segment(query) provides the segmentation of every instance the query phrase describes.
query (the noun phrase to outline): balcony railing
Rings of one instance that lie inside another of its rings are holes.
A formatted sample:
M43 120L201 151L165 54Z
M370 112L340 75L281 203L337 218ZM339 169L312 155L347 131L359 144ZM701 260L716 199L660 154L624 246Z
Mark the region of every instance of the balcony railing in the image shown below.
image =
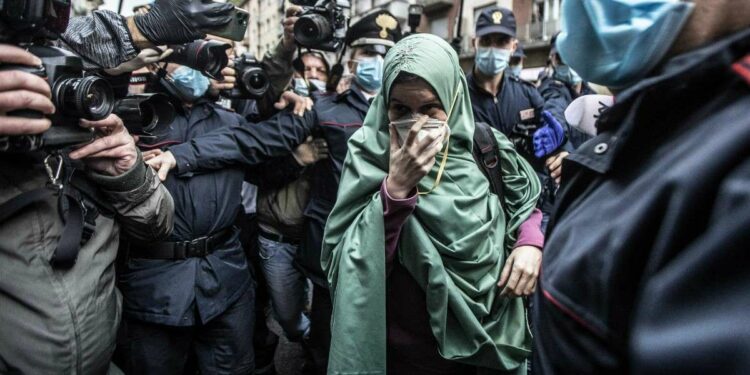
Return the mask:
M524 42L528 42L547 41L560 30L560 20L549 20L551 21L534 22L524 25L519 25L517 32L518 34L518 39Z

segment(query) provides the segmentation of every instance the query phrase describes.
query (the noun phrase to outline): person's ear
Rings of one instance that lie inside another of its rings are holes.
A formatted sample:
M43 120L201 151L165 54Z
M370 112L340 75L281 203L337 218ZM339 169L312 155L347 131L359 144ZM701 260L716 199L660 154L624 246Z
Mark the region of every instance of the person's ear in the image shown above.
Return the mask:
M513 39L512 41L511 48L511 55L515 53L518 47L518 41L517 39Z
M478 43L479 41L477 37L473 37L471 42L475 52L478 50Z
M347 67L350 74L354 74L355 73L356 63L354 60L350 59L347 63Z

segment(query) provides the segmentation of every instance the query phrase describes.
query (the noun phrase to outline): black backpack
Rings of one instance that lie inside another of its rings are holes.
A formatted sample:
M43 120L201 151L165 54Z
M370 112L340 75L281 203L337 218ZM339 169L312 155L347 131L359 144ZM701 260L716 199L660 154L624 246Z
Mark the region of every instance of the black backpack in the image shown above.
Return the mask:
M473 137L474 143L472 153L477 164L489 182L491 191L497 195L502 202L503 196L503 186L498 143L490 125L483 122L476 122Z

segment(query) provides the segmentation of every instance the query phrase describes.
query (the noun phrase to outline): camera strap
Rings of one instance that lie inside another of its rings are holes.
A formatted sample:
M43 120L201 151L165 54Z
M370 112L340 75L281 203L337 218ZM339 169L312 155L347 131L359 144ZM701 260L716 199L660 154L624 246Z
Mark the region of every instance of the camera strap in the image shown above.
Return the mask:
M51 259L51 263L54 268L68 269L74 265L80 248L90 239L94 232L95 220L99 213L95 205L89 202L75 189L69 184L62 184L61 175L63 168L63 156L51 154L44 159L44 164L49 180L46 186L22 193L0 205L0 224L22 210L34 204L43 202L53 196L57 196L60 215L64 225L58 244Z

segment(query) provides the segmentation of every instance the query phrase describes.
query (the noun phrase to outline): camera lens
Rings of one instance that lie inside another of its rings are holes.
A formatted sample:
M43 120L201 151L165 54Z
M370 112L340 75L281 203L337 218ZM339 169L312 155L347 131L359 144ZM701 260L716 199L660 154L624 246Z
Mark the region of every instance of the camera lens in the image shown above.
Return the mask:
M252 97L259 98L265 94L269 86L269 80L267 75L261 68L255 67L251 67L242 72L240 77L240 81L245 89Z
M111 88L106 81L98 77L90 76L81 78L70 78L64 79L55 84L55 101L56 107L61 108L63 112L69 115L90 120L100 120L105 118L111 113L114 106L114 96Z
M307 47L314 47L317 45L325 43L332 38L332 28L330 22L326 18L319 14L308 14L300 17L294 25L294 35L297 42L301 45Z

